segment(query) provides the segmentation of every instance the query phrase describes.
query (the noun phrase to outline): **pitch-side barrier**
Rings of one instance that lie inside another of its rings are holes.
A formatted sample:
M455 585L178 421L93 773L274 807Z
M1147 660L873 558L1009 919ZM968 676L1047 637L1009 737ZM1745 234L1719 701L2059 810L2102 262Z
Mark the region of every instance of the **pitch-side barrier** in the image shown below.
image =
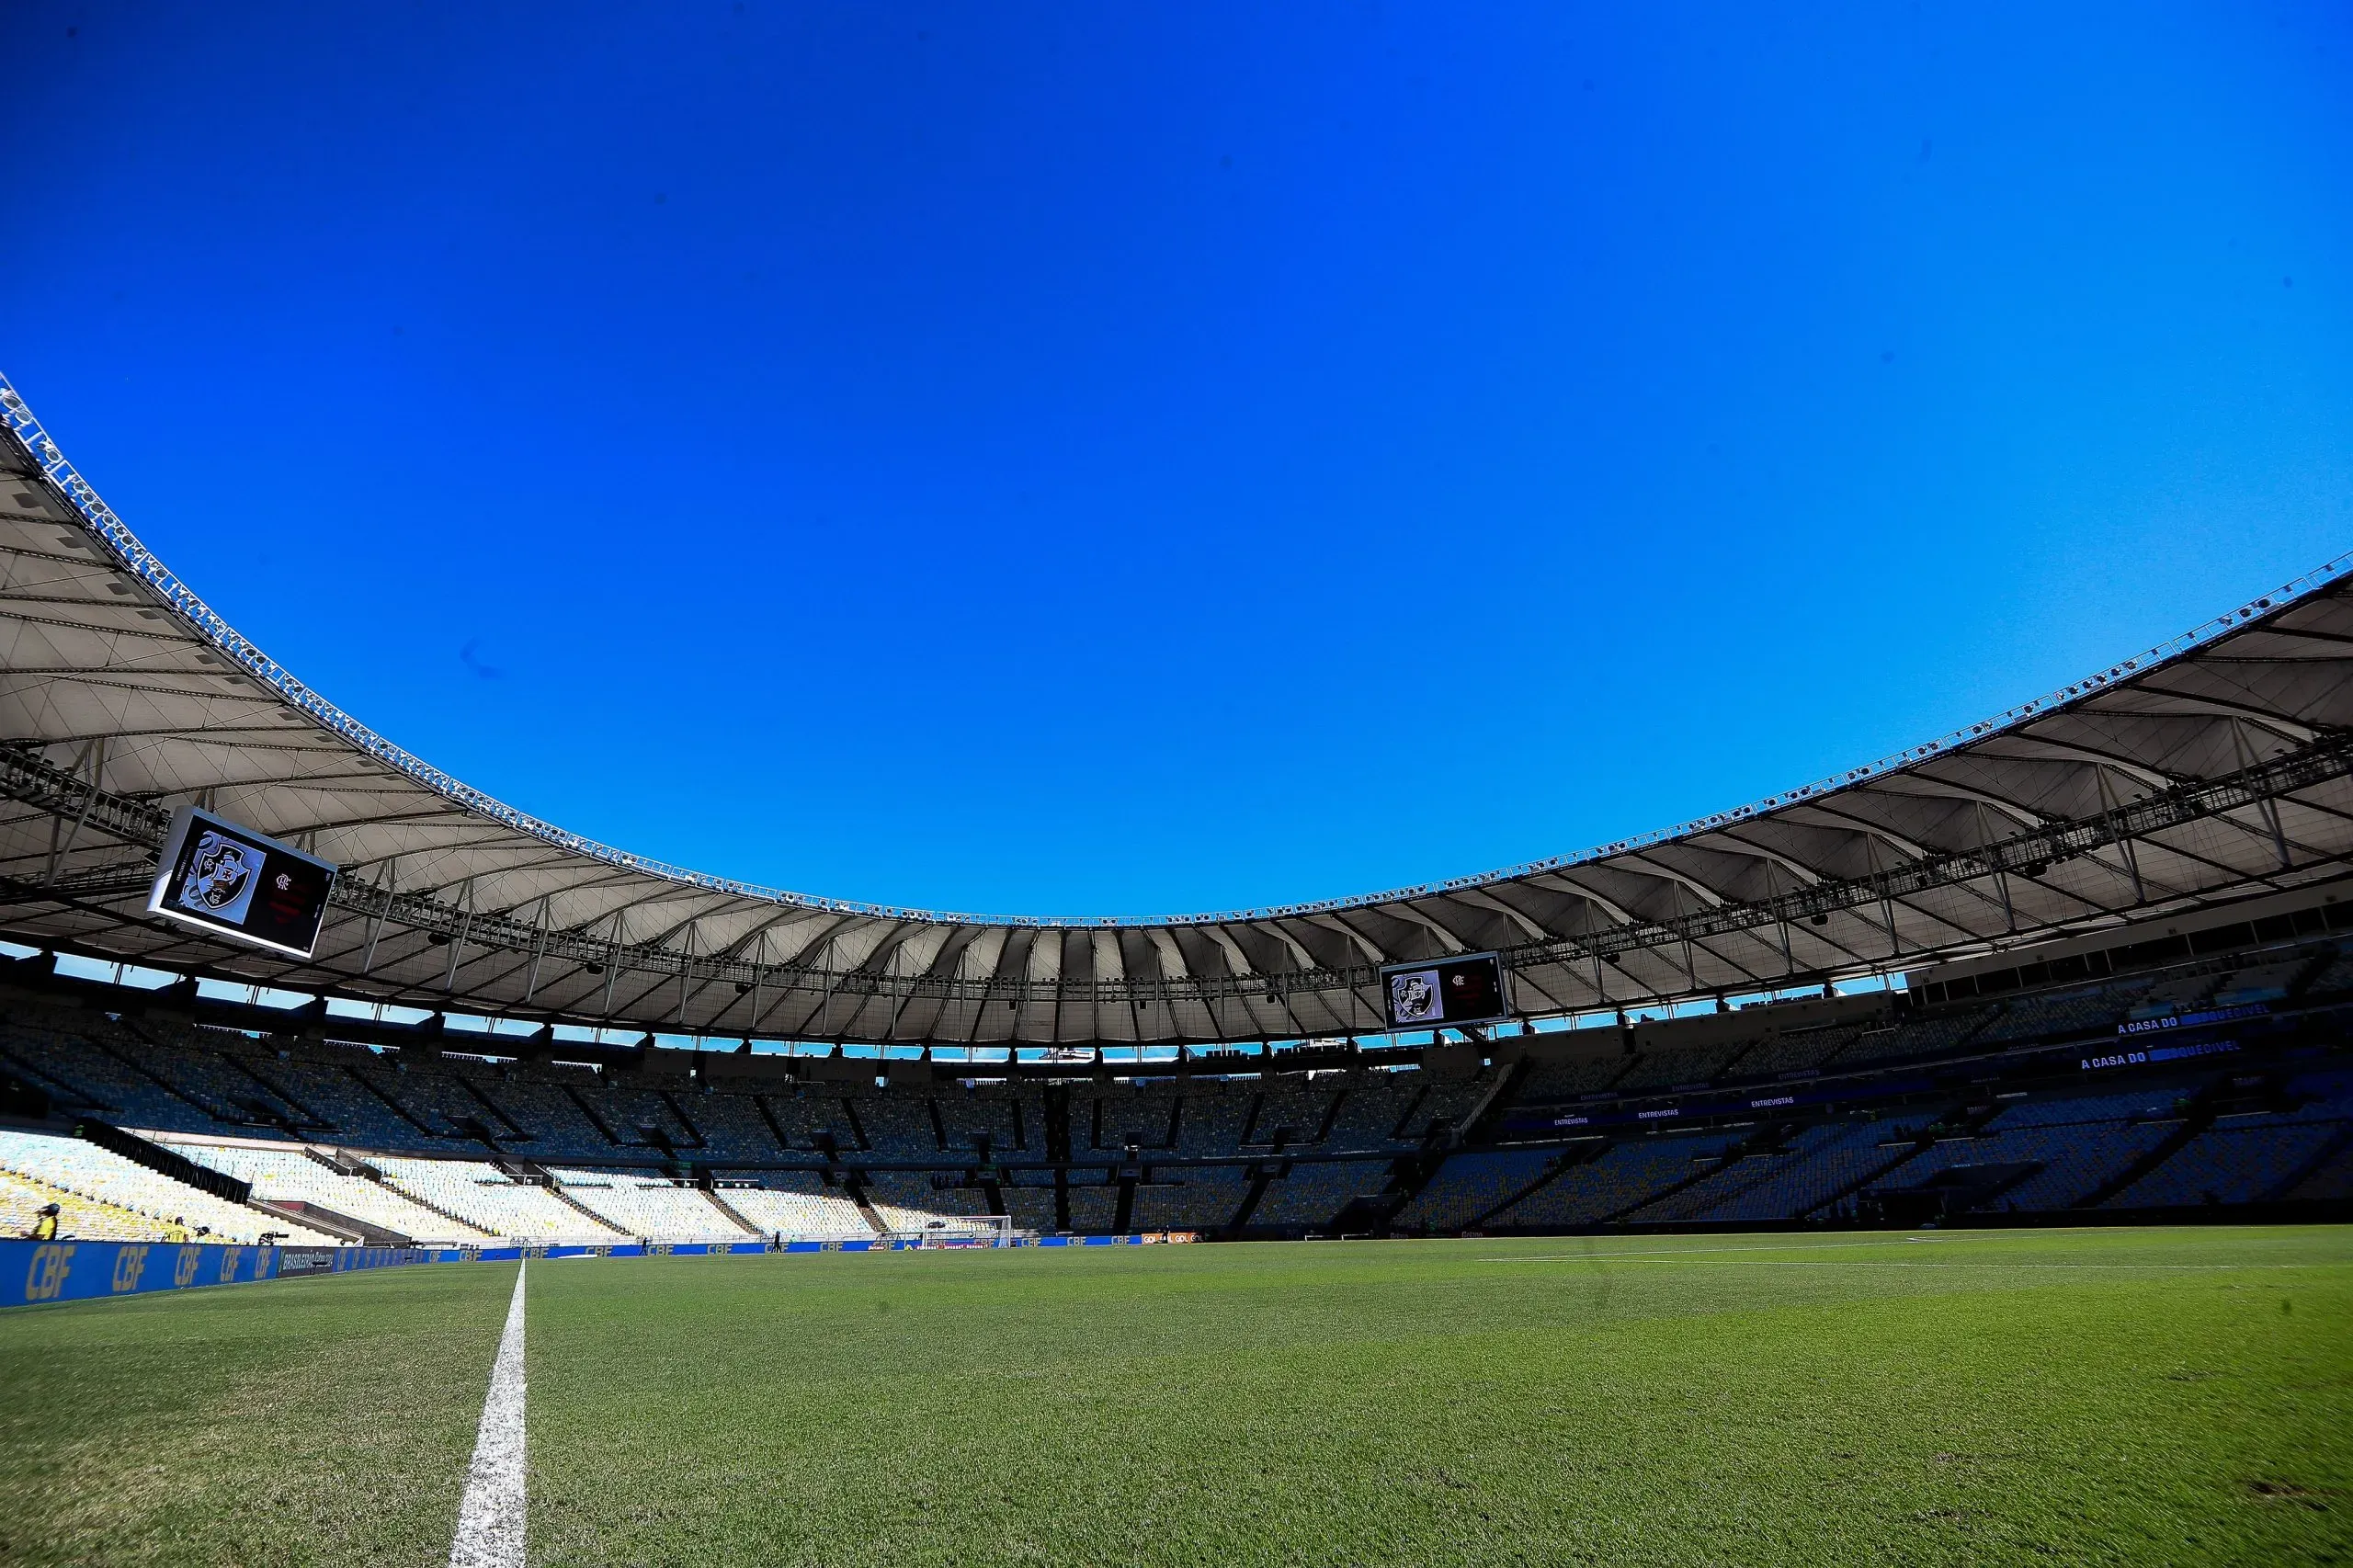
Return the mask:
M261 1281L275 1278L437 1263L530 1259L873 1252L955 1249L961 1244L934 1237L878 1236L853 1240L713 1243L657 1243L586 1245L448 1247L355 1246L335 1248L63 1240L55 1242L0 1241L0 1308ZM1188 1233L1150 1233L1107 1236L1020 1237L1008 1244L1040 1247L1140 1245L1194 1238Z

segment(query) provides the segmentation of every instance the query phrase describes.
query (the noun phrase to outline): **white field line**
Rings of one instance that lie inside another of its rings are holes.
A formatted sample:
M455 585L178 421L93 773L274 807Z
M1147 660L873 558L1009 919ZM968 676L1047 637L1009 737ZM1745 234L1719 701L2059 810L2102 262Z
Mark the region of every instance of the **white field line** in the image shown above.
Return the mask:
M450 1568L521 1568L525 1562L527 1511L526 1461L525 1264L518 1264L517 1278L494 1366L449 1558Z
M1899 1245L1930 1244L1945 1238L1906 1237L1893 1240L1847 1242L1746 1244L1725 1246L1699 1246L1648 1249L1614 1249L1546 1255L1518 1255L1482 1257L1475 1261L1499 1263L1568 1261L1590 1261L1619 1257L1665 1256L1769 1252L1782 1253L1865 1249L1879 1250Z
M2321 1269L2328 1265L2050 1265L1995 1262L1905 1262L1894 1257L1747 1257L1740 1261L1753 1269L2188 1269L2198 1274L2236 1274L2244 1269ZM1601 1253L1594 1257L1483 1257L1480 1262L1610 1262L1616 1257L1634 1257L1644 1262L1678 1262L1664 1253Z
M1850 1267L1857 1267L2029 1269L2127 1269L2177 1271L2232 1271L2325 1267L2332 1265L2303 1263L2217 1265L2026 1260L1822 1259L1741 1258L1741 1262L1754 1266ZM1932 1240L1914 1236L1897 1241L1646 1249L1603 1250L1572 1254L1492 1256L1475 1260L1483 1263L1533 1264L1543 1263L1604 1264L1621 1259L1674 1261L1725 1254L1811 1252L1859 1249L1880 1250Z

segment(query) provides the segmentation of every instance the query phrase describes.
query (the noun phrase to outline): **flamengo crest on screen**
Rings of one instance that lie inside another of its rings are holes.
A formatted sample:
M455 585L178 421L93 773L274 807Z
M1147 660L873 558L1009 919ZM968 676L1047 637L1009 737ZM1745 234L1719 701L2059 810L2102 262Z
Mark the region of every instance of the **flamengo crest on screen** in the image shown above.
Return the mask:
M338 868L331 863L189 805L176 812L162 850L159 872L145 906L148 912L297 958L312 956Z
M1511 1016L1504 968L1499 954L1483 953L1449 959L1386 966L1379 973L1388 1027L1398 1029L1427 1028L1443 1025L1457 1027L1498 1022Z

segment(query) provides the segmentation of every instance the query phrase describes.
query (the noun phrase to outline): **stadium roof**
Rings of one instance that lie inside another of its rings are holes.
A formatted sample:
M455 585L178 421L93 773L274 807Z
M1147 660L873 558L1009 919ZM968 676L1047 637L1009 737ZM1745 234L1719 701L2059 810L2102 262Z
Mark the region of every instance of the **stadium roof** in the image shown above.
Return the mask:
M1157 918L1053 919L949 914L803 895L675 868L587 840L491 799L373 733L253 647L146 550L68 462L16 392L0 386L0 930L24 942L262 983L457 1011L769 1038L900 1043L1048 1045L1313 1038L1381 1029L1379 965L1491 949L1506 955L1519 1011L1536 1016L1745 993L1870 973L2340 876L2353 849L2353 555L2135 657L1955 733L1743 807L1597 848L1428 885L1307 904ZM344 868L314 959L299 962L215 940L141 913L171 810L189 801L314 851Z

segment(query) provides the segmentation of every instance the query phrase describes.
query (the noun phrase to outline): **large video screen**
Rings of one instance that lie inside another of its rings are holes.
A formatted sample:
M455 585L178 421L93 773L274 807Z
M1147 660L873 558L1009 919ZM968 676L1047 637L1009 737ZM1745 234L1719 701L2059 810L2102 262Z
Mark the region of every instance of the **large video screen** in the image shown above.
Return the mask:
M159 872L146 906L148 912L295 957L309 958L313 951L337 870L335 865L193 807L182 807L164 845Z
M1483 953L1432 961L1387 966L1379 972L1388 1026L1398 1030L1498 1022L1510 1015L1503 965L1498 954Z

